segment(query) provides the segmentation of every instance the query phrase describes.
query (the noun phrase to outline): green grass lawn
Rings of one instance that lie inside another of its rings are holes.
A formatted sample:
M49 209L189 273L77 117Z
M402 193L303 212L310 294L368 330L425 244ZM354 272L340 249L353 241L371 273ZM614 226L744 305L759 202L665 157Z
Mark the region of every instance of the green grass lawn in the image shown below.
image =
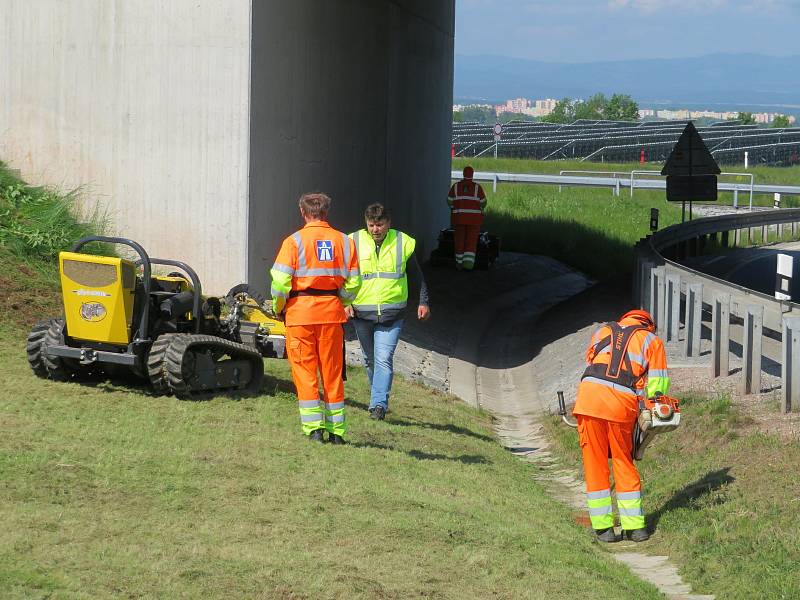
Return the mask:
M415 598L657 598L655 591L623 571L590 540L565 507L548 498L534 479L533 467L516 459L493 439L488 418L454 399L399 379L393 392L392 411L383 423L367 419L367 386L362 369L350 369L347 389L351 443L344 447L314 444L302 436L286 362L267 361L268 379L261 396L192 402L152 396L143 388L118 382L60 383L34 378L24 358L24 330L6 323L0 327L0 373L5 389L0 407L0 589L4 598Z
M680 429L657 438L648 449L645 458L639 465L645 493L645 507L649 526L656 528L656 535L644 546L648 553L667 554L681 565L680 572L697 593L715 593L717 598L774 600L800 598L800 524L797 517L800 504L800 442L783 442L777 437L754 432L727 397L706 398L701 396L683 397L683 421ZM554 418L546 425L561 461L576 469L581 469L577 435Z

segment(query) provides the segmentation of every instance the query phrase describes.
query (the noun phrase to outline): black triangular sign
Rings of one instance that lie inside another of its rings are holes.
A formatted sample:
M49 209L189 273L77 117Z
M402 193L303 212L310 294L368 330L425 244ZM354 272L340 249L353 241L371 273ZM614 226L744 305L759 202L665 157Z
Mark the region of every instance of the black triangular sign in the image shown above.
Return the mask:
M681 175L685 176L710 175L720 174L721 170L697 131L692 122L689 122L674 147L661 172L662 175Z

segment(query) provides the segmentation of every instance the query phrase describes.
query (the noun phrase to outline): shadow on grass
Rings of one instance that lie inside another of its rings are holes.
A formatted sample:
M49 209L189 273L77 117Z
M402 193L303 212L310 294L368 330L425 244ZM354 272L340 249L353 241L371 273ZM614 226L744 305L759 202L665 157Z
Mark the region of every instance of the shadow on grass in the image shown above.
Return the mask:
M485 229L501 237L501 250L548 256L565 263L599 280L603 280L630 276L633 268L633 241L626 243L611 237L601 231L573 221L552 219L547 217L534 217L522 218L502 212L491 212L486 216ZM646 235L648 231L642 231L642 237Z
M655 530L661 518L665 513L683 508L689 508L699 499L735 481L734 477L729 474L730 466L708 473L700 479L688 485L676 493L661 507L650 515L648 526L650 531Z
M132 372L124 368L108 371L104 370L98 373L78 371L69 382L78 384L82 386L96 389L105 393L133 393L150 397L173 397L156 392L148 380L137 376ZM263 395L274 396L281 392L295 394L294 385L292 381L266 374L264 374L258 393L228 392L205 395L185 400L191 402L203 402L222 397L234 400L248 400Z
M393 446L371 442L354 442L349 445L359 448L369 448L392 451L393 452L402 452L406 454L410 457L420 461L427 460L445 460L467 464L489 464L491 461L480 455L471 455L465 454L457 456L449 456L444 454L423 452L419 450L411 450L409 451L401 450Z
M435 423L428 423L412 417L400 418L387 416L385 422L390 425L396 425L402 427L416 427L472 437L487 442L495 442L496 440L492 437L475 432L469 429L448 423L447 424ZM347 398L345 400L346 406L351 406L366 411L369 409L368 404Z
M462 435L471 437L488 442L495 442L495 438L478 433L466 428L451 424L428 423L415 419L406 420L391 418L387 418L386 422L392 425L397 425L403 427L417 427L451 433L457 435Z

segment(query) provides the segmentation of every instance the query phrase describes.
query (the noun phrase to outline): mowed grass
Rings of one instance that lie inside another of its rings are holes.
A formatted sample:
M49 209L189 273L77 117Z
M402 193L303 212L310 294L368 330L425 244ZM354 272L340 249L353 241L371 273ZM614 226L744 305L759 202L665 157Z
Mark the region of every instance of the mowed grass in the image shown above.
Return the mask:
M548 498L534 479L532 467L514 458L492 438L489 419L452 398L398 379L386 422L369 421L363 401L368 397L364 371L351 368L347 385L351 444L341 447L313 444L300 434L297 410L285 362L268 360L268 376L262 396L187 403L153 395L131 382L60 383L34 378L24 358L24 331L6 323L0 329L0 376L5 386L0 408L0 594L4 598L631 598L656 598L658 593L618 567L572 519L569 510Z
M633 267L632 246L649 233L650 208L659 209L659 228L681 222L681 204L666 202L665 192L636 190L633 197L624 189L619 197L612 196L611 190L580 187L563 187L560 192L558 186L500 183L494 193L490 184L484 184L488 199L484 228L502 237L502 249L551 256L581 270L598 279L605 279L629 276ZM471 159L456 158L452 167L457 170L470 163L477 171L529 173L558 173L563 170L596 170L626 172L640 168L660 170L661 165L579 163L575 161L541 161L485 158ZM784 168L753 168L757 182L800 184L800 167ZM772 206L773 198L755 195L756 204ZM721 203L731 204L730 194L720 194ZM740 206L747 204L746 194L739 194ZM788 196L783 206L790 206L795 201Z
M650 554L667 554L679 564L681 573L697 593L714 593L718 599L800 599L800 523L797 518L800 505L800 443L783 441L776 437L754 432L727 396L708 397L694 395L683 397L681 429L658 437L648 449L644 460L638 464L642 477L648 526L656 529L656 535L642 547ZM553 418L546 424L560 459L577 470L582 469L576 433Z

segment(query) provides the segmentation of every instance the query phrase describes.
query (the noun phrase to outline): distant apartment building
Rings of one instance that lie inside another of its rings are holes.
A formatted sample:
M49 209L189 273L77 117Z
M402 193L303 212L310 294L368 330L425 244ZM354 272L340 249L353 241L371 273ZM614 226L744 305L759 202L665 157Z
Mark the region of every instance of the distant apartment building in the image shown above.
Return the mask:
M544 99L532 100L525 98L508 99L504 104L497 105L494 107L496 114L508 113L519 114L523 114L536 117L544 116L550 114L553 110L558 101L553 99Z
M671 110L667 109L659 110L649 108L645 108L638 111L640 119L648 117L670 120L692 120L704 118L722 120L734 120L738 118L739 113L731 111L720 111L698 110L681 109ZM769 124L773 122L777 116L784 116L779 113L753 113L753 117L756 123L765 124ZM794 124L796 120L794 116L788 116L790 124Z
M538 112L542 115L546 115L551 113L554 109L559 100L551 99L543 99L541 100L536 100L534 106L534 110Z

